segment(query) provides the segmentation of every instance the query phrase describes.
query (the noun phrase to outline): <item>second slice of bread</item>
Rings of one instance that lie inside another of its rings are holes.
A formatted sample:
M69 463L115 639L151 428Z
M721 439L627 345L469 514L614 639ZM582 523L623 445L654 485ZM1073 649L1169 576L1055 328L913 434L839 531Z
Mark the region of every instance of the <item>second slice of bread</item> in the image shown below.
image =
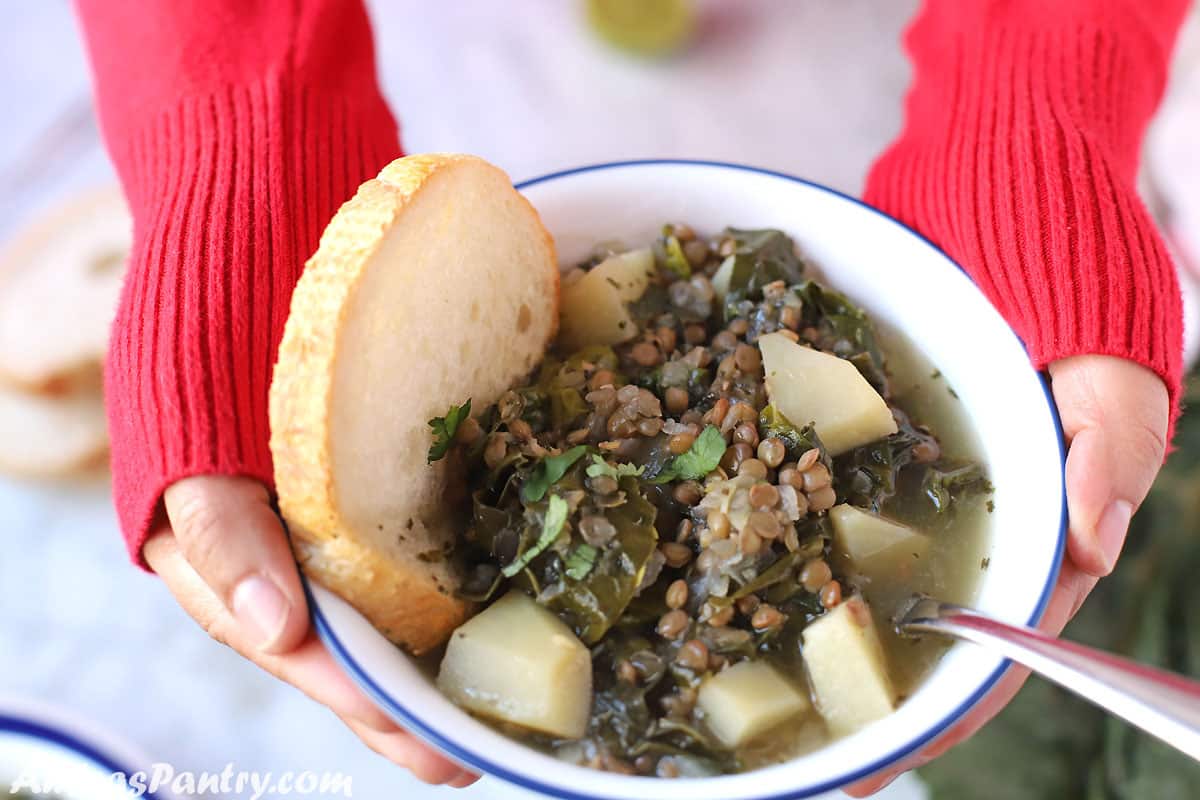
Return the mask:
M470 155L423 155L399 159L362 186L328 226L295 291L271 389L271 441L280 506L304 571L351 603L391 640L418 654L438 646L471 610L455 593L462 579L455 564L446 558L467 510L447 503L447 462L425 463L432 436L427 421L470 399L476 412L488 406L539 361L556 328L558 271L552 241L532 208L500 170Z

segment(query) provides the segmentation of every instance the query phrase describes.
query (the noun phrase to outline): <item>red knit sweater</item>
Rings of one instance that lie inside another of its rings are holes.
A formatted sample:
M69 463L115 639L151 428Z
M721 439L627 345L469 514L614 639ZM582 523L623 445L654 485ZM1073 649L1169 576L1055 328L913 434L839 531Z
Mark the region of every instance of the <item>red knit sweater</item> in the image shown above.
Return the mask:
M400 154L396 127L377 86L369 25L360 3L349 0L77 0L94 70L102 128L134 214L135 246L113 333L107 375L116 506L131 555L136 561L166 486L186 476L209 473L247 475L272 484L266 393L292 289L326 222L362 181ZM907 101L905 131L871 171L865 199L921 231L965 267L1023 338L1037 367L1071 354L1106 352L1150 366L1178 396L1182 333L1179 291L1161 241L1134 189L1141 135L1162 93L1173 39L1188 4L1184 0L930 0L906 37L917 75Z

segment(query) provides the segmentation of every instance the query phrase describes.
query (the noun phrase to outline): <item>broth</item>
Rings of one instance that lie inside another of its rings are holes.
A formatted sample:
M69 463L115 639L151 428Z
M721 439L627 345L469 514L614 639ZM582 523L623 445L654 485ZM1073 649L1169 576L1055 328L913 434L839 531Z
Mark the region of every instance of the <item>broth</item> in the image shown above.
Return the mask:
M902 481L900 491L882 506L882 514L932 537L927 557L914 562L912 574L891 581L855 582L870 606L900 702L913 693L951 644L941 637L902 638L896 633L891 617L915 593L928 594L941 600L968 606L973 604L991 545L989 494L968 494L939 514L922 496L920 486L910 479ZM933 363L905 336L876 322L875 326L887 355L894 403L908 412L913 422L930 425L937 434L945 456L983 463L983 451L967 413ZM833 740L821 718L815 714L806 716L800 724L784 725L746 746L738 753L747 769L769 766L818 749Z

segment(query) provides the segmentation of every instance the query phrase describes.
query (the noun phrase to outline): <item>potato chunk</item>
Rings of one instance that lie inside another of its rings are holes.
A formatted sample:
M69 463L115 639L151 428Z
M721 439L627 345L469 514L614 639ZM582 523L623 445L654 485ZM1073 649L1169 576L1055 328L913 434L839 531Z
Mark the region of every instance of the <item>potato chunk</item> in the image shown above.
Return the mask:
M889 714L895 708L895 693L887 671L884 655L868 607L860 597L852 597L810 624L803 632L803 656L815 695L817 708L833 734L839 736L847 735Z
M561 299L561 327L560 340L570 351L589 345L610 345L629 340L637 331L626 305L639 299L645 291L655 270L654 258L651 249L644 248L610 257L589 271L575 283L563 288Z
M808 710L810 706L808 698L768 664L760 661L745 661L726 669L705 681L699 692L697 703L713 733L728 747L736 747L773 728L785 721Z
M843 503L829 511L834 533L834 556L845 559L853 570L870 578L893 576L899 577L910 574L915 560L925 555L929 545L929 538L909 527Z
M849 361L793 342L780 333L760 337L758 344L762 353L768 394L772 403L797 427L815 422L817 432L830 454L836 455L896 432L897 426L885 401Z
M585 733L592 699L592 666L589 651L561 620L516 589L453 631L436 681L440 690L459 706L482 715L560 737L579 738Z

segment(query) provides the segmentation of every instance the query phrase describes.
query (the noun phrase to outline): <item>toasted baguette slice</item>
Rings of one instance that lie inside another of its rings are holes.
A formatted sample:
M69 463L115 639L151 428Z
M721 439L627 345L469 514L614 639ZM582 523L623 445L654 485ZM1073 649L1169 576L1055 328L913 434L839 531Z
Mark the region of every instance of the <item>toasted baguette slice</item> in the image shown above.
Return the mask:
M476 411L484 409L537 364L554 333L557 321L558 274L552 241L535 212L502 171L477 158L459 155L420 155L398 159L361 187L329 224L295 291L271 388L271 442L280 507L304 571L351 603L392 641L418 654L439 646L468 615L471 608L454 594L462 579L455 564L445 558L470 510L446 497L449 480L446 462L425 463L432 435L427 422L470 398Z
M68 203L16 236L0 256L0 379L23 389L57 394L69 390L77 383L86 384L105 354L109 330L121 288L131 245L132 223L120 192L107 188Z
M42 396L0 385L0 472L22 478L50 478L61 477L100 465L108 449L108 437L99 375L97 370L89 382L81 375L75 382L75 387L68 393L56 396Z

